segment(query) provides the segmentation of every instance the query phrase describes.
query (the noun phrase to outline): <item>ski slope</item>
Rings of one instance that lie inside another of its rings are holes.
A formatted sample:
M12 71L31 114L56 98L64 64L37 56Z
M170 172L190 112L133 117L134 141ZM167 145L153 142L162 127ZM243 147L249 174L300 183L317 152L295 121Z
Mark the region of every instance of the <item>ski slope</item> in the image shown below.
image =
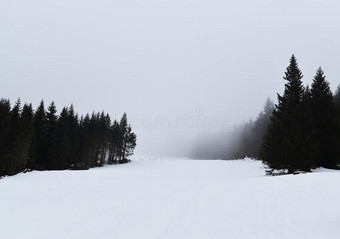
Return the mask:
M230 161L218 161L200 160L140 158L136 157L133 163L92 169L88 171L65 171L33 172L6 178L0 180L0 238L7 239L140 239L181 239L245 239L250 238L285 239L289 238L308 239L340 239L340 171L322 170L309 174L271 177L265 176L263 165L259 162L250 160Z

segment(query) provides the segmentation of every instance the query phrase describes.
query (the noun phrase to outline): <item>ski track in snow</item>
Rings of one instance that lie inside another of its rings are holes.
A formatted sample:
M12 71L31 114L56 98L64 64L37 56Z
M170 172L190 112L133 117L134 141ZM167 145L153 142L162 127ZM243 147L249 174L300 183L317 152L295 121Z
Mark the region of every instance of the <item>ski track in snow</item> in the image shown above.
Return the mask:
M265 176L265 171L261 162L249 160L228 161L214 160L192 160L180 159L150 160L146 158L140 160L136 157L135 161L124 165L107 166L86 171L64 171L34 172L6 178L0 180L0 238L9 239L67 239L71 238L80 239L106 238L115 239L226 239L270 239L277 238L336 239L340 238L340 192L339 188L340 172L322 169L310 174L293 175L272 177Z

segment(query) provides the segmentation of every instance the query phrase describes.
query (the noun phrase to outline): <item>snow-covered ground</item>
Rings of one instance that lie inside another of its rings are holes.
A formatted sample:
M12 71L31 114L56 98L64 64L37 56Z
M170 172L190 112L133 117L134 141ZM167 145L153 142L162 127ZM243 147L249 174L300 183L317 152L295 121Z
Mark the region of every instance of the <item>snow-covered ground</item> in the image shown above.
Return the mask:
M6 178L0 180L0 238L7 239L123 239L165 239L169 238L198 239L232 239L236 238L243 239L252 238L285 239L290 238L322 239L340 238L340 171L321 170L310 174L269 177L264 175L264 168L260 162L248 160L234 161L182 160L165 160L145 158L141 160L136 157L134 162L125 165L107 166L86 171L33 172Z

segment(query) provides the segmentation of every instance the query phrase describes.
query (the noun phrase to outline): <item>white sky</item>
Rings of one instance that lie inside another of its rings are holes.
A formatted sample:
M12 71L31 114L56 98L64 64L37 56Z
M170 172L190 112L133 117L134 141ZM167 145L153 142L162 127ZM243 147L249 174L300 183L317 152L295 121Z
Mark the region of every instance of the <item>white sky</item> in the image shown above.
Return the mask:
M295 54L305 77L304 81L309 84L317 68L322 65L333 90L340 82L340 2L335 0L275 0L114 0L1 0L0 8L0 97L9 98L14 102L19 96L25 102L33 102L35 108L42 98L48 103L54 99L59 108L73 102L78 112L82 114L94 110L104 110L119 117L125 110L133 120L167 117L173 121L180 117L193 115L192 108L196 105L202 105L204 116L226 118L233 124L256 117L268 96L276 100L276 93L282 93L284 82L282 78L291 54ZM157 130L137 129L140 152L152 153L155 148L163 149L165 145L178 146L175 142L185 147L192 133L185 130ZM180 135L182 140L172 140Z

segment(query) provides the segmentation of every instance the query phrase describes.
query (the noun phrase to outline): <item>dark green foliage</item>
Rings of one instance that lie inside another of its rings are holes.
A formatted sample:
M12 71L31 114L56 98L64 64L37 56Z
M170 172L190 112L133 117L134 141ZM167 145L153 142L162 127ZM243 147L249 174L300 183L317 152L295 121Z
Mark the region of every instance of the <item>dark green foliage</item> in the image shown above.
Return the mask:
M315 137L315 126L309 106L309 91L305 91L301 80L303 76L298 66L296 59L293 54L290 60L290 64L287 68L284 79L286 80L284 95L278 95L278 104L273 112L273 115L267 131L264 137L261 154L261 158L267 165L273 169L287 169L289 173L301 170L307 171L316 166L316 161L317 141Z
M336 90L334 96L334 100L336 111L336 138L335 143L337 147L336 153L337 157L337 162L338 168L340 165L340 85L339 85Z
M79 169L88 169L92 167L101 166L105 164L122 163L128 162L128 157L132 154L136 144L136 135L132 132L131 128L127 123L127 118L125 113L120 123L116 121L111 125L110 115L103 113L93 113L91 117L88 114L84 117L80 117L75 113L73 105L69 107L64 107L58 116L54 102L51 103L46 113L43 100L37 109L34 114L31 104L25 104L22 109L20 100L18 100L12 109L8 100L1 99L0 104L0 176L9 175L13 175L26 169L46 170Z
M34 129L33 113L33 109L31 104L25 104L23 107L20 119L20 124L19 143L17 149L17 161L18 159L17 171L23 171L26 167L27 165L31 165L32 163L32 159L30 153L32 148L32 144Z
M136 135L133 133L130 125L128 125L127 121L127 117L126 113L124 113L120 123L121 144L120 153L120 163L126 163L127 161L128 156L132 155L133 149L135 148L136 144Z
M0 176L6 175L7 163L8 158L7 157L7 145L6 139L9 132L10 126L11 112L11 108L9 100L1 99L0 102Z
M108 163L110 164L114 164L118 163L120 155L119 150L121 147L121 139L120 128L119 123L115 120L112 125L109 139L109 156Z
M20 142L21 135L20 128L20 123L21 105L20 98L15 104L10 113L10 121L8 133L5 138L4 146L5 150L5 157L4 155L5 161L5 173L8 175L12 175L16 174L17 171L20 171L21 162L20 161L17 149L18 149Z
M133 151L136 146L136 135L132 132L131 127L132 126L128 125L126 112L124 113L119 123L115 120L112 126L112 131L110 136L109 145L109 163L124 163L128 162L128 158L131 154L132 156Z
M45 148L44 163L49 170L56 169L62 169L61 167L59 168L59 163L57 163L58 159L58 144L60 139L58 138L57 131L57 110L55 105L53 101L52 102L48 108L46 115L47 123L46 122L47 134Z
M336 90L334 96L334 101L337 112L338 117L340 114L340 85L339 85Z
M333 96L329 86L329 82L326 79L323 70L319 67L313 80L311 91L311 101L310 103L312 111L312 116L315 121L316 125L316 130L317 138L319 142L320 150L317 157L317 166L321 166L331 168L337 168L337 149L336 140L337 136L336 111Z
M48 128L47 127L47 120L45 108L44 103L44 101L41 101L39 106L35 112L34 115L34 130L32 144L32 149L30 153L31 157L30 155L31 160L30 160L28 165L26 166L30 169L34 169L41 170L45 169L46 165L45 154L46 156L46 144Z

